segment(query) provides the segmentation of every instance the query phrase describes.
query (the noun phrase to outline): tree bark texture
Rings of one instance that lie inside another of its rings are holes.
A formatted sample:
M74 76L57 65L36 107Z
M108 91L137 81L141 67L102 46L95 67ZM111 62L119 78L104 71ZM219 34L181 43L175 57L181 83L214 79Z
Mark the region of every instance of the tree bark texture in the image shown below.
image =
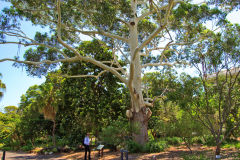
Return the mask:
M133 116L131 120L131 124L135 126L137 131L133 132L133 137L134 141L140 144L144 145L148 140L148 118L146 112L147 112L147 108L146 107L142 107L139 112L133 111Z

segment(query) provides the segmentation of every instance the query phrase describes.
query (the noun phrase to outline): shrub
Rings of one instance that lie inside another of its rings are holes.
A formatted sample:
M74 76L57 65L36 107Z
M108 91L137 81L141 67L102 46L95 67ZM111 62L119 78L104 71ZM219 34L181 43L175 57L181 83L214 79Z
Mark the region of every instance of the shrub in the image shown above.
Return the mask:
M240 142L236 144L235 147L235 148L240 149Z
M128 140L130 141L127 141L127 148L130 153L144 152L144 146L143 146L132 140Z
M33 145L28 145L21 147L20 150L25 151L31 151L33 149L32 146Z
M164 151L168 146L166 141L150 141L146 144L145 149L145 151L150 153L154 153Z
M178 137L168 137L165 139L169 145L180 145L182 143L182 139Z
M205 136L205 140L204 144L209 146L213 146L217 144L216 143L213 136L207 135L209 136Z
M118 147L116 146L125 147L126 143L127 140L130 139L128 136L130 133L130 127L127 121L118 120L113 122L112 121L111 125L110 125L105 128L103 128L101 133L100 134L100 140L104 142L106 146L110 146L111 148L109 149L115 149Z
M69 144L69 141L67 139L63 138L61 139L57 139L57 146L64 146Z
M204 137L196 136L198 137L193 137L192 142L195 143L200 144L204 144L205 142L203 138Z

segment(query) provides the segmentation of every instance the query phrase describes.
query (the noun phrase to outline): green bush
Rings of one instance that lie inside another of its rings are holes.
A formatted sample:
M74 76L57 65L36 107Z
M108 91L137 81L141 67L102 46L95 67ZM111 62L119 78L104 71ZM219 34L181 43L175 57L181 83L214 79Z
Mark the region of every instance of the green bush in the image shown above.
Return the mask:
M1 150L8 151L12 150L11 147L5 146L4 145L1 149Z
M129 121L117 120L115 121L113 121L110 125L105 128L103 128L101 133L100 134L100 140L104 142L105 145L111 147L110 149L115 149L120 146L122 149L122 147L125 148L126 144L126 142L131 138L127 135L130 135L130 126L128 122Z
M205 140L204 144L210 146L215 146L216 144L216 143L213 136L207 135L209 136L205 136Z
M127 141L127 148L130 153L144 152L144 146L143 146L132 140L128 140L130 141Z
M203 138L204 137L196 136L198 137L193 137L192 140L193 143L202 144L206 143L205 142Z
M63 138L61 139L57 139L57 146L61 146L61 147L69 144L69 141L67 139Z
M154 153L164 151L168 146L166 141L149 141L144 148L145 148L145 152Z
M182 143L182 139L179 137L168 137L165 139L169 145L180 145Z
M236 144L235 143L235 148L240 149L240 142Z
M29 151L33 149L32 145L27 145L22 147L21 146L20 150L25 151Z

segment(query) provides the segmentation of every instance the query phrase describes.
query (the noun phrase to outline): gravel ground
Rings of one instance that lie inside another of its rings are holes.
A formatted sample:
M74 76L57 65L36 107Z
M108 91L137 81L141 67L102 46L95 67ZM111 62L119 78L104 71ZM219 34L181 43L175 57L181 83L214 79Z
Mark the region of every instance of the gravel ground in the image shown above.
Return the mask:
M80 160L84 159L84 151L72 153L59 154L47 155L40 155L22 152L8 152L7 150L5 160L58 160ZM191 154L188 149L184 146L180 146L178 147L171 147L166 150L166 151L158 153L145 154L141 153L133 154L129 154L128 160L151 160L155 159L164 160L182 160L184 155L191 155ZM120 160L120 152L111 152L108 150L104 150L104 156L101 158L98 157L98 152L96 151L92 151L91 154L92 160ZM208 156L210 160L213 159L214 155L214 147L194 146L193 148L192 146L193 154L196 155L203 155ZM240 160L240 150L233 149L229 148L230 149L223 149L222 152L222 160ZM0 157L2 157L2 150L0 153Z

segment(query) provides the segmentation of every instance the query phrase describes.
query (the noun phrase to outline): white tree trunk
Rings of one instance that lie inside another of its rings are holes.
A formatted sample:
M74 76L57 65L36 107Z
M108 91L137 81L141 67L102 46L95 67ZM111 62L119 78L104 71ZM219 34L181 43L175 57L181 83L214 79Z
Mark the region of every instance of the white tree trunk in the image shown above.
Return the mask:
M147 130L148 126L148 120L146 112L146 106L145 108L141 87L142 87L141 80L141 69L142 71L141 65L140 54L137 52L136 54L136 50L138 46L138 32L137 27L138 21L136 15L136 13L137 1L133 0L132 1L131 5L132 9L132 16L133 16L130 22L130 36L129 43L131 55L131 64L129 80L129 87L131 95L131 102L132 100L131 109L132 115L131 119L131 123L138 126L138 131L137 133L133 133L134 140L140 144L144 144L147 142L148 138L148 134Z

